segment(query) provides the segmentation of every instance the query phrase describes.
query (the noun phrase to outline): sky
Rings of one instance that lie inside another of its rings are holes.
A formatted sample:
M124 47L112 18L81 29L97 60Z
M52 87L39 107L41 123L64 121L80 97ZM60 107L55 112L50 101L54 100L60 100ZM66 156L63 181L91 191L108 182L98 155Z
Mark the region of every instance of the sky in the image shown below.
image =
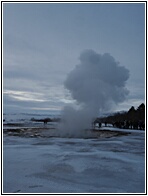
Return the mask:
M128 110L133 105L136 109L140 104L145 102L145 3L65 3L3 3L3 113L21 112L36 113L53 113L58 114L66 104L76 104L69 91L64 86L64 82L69 74L80 62L79 58L83 50L90 49L99 54L109 53L122 66L129 70L129 78L126 83L126 87L129 93L123 103L116 105L112 111Z

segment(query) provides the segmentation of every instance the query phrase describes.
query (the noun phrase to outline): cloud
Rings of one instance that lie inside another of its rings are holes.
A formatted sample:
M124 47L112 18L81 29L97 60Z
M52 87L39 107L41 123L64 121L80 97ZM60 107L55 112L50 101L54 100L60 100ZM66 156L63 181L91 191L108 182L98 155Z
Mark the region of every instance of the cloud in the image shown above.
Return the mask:
M21 90L17 89L18 90L14 89L8 90L9 89L4 90L3 95L4 111L7 112L12 111L15 109L17 109L21 111L25 110L26 111L31 111L35 110L42 111L54 111L60 113L60 111L65 104L74 102L68 94L69 93L65 93L65 97L62 89L60 86L56 87L50 86L50 88L46 89L42 88L42 86L39 86L37 90L35 87L33 92L32 89Z
M110 4L84 5L77 4L76 6L63 4L58 5L54 4L49 4L42 7L42 6L35 4L30 7L30 4L22 5L12 4L8 4L4 6L3 20L4 18L3 35L3 53L4 85L4 89L8 90L29 91L40 92L44 94L44 98L54 96L48 87L46 90L41 83L44 82L45 85L50 85L55 87L64 82L66 75L78 62L77 57L82 50L89 47L93 48L97 51L101 51L101 53L108 52L119 59L122 65L125 65L130 71L130 79L128 84L132 84L129 90L133 93L132 89L140 84L144 86L145 45L144 34L145 30L144 25L145 9L144 5L130 5L127 10L127 6L121 5L110 6ZM100 83L93 75L89 76L98 83L98 88L102 87L101 81L105 84L109 92L109 83L114 84L120 69L120 77L125 77L125 74L121 75L122 68L118 69L114 69L113 77L111 78L109 69L115 66L107 67L106 68L105 72L100 72ZM86 51L80 56L80 64L87 62L97 62L99 57L103 61L103 55L97 53L89 50L86 56ZM111 97L112 101L120 104L126 97L126 95L121 93L120 87L124 86L124 82L120 83L120 79L118 77L119 86L113 89L114 93L102 93L102 98L100 98L100 104L104 96L106 100L109 95L115 95L118 90L121 94L120 98L115 96L115 98ZM77 100L77 94L71 91L71 96L82 106L85 100L82 96L80 100ZM144 97L144 91L139 91L130 96L135 98L139 96ZM106 54L105 62L110 61L111 55ZM98 91L96 87L96 92L92 92L95 98L98 94ZM104 73L106 77L106 81L101 79L101 75L104 79ZM35 14L37 10L42 14L39 15ZM90 90L92 88L90 83L87 85ZM62 90L64 99L65 91ZM126 85L126 79L122 78ZM90 98L85 95L85 99ZM112 28L113 24L116 28Z
M11 97L17 100L22 101L28 101L41 102L48 101L43 98L43 94L42 93L28 92L24 91L4 90L4 92L2 93L7 94Z

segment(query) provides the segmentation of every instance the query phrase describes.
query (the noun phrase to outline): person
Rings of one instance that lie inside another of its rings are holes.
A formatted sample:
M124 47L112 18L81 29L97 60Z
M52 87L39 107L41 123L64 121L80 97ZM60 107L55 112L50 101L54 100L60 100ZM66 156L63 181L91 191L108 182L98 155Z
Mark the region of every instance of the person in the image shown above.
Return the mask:
M47 124L48 120L46 119L43 120L44 124Z

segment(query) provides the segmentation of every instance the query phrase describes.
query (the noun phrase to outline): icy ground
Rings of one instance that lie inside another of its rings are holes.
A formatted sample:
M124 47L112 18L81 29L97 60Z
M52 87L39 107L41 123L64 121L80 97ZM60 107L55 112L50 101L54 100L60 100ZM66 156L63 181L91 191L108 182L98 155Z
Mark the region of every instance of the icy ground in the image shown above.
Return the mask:
M3 154L3 192L6 193L145 193L145 132L140 130L132 133L132 134L125 136L121 136L109 138L92 139L48 138L25 138L10 136L4 137Z

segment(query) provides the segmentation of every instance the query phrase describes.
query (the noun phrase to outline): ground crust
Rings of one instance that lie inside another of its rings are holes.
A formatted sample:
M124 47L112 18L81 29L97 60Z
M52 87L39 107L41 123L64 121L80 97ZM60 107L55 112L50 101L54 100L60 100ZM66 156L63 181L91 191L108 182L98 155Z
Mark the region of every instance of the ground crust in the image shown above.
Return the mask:
M126 132L119 130L112 130L105 128L107 129L98 129L84 130L83 133L84 134L76 135L69 134L65 135L65 134L62 136L62 135L59 130L54 129L56 128L37 127L39 128L34 127L30 128L32 127L7 127L8 128L4 128L3 132L5 137L6 136L13 136L26 137L70 137L68 138L75 137L82 137L86 139L89 138L97 138L104 137L102 138L117 136L121 136L130 134L130 132Z

